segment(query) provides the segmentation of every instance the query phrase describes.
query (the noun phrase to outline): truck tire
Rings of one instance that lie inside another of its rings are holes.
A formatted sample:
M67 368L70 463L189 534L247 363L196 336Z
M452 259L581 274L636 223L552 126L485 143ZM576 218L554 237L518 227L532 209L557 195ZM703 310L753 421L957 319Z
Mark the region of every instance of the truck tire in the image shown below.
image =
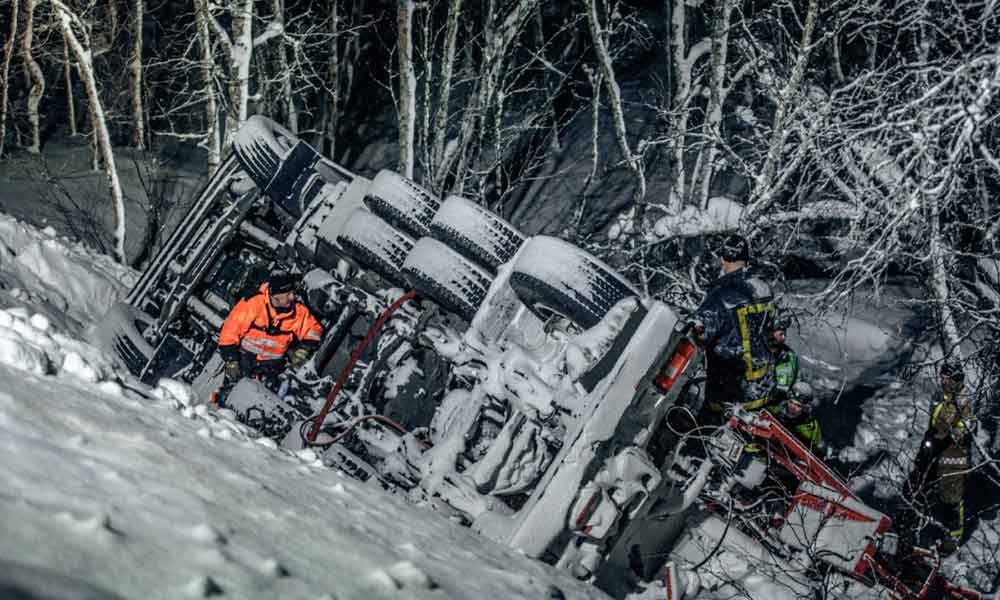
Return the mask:
M246 172L260 190L264 190L278 171L282 162L299 142L298 138L289 130L275 122L257 114L248 118L239 129L233 138L233 150Z
M511 286L526 306L545 320L555 313L563 316L585 329L595 326L621 299L640 296L639 292L626 280L607 265L583 250L561 239L538 235L528 240L515 261L510 279Z
M416 239L428 235L430 224L440 205L440 201L429 192L414 182L392 171L382 170L375 177L366 193L365 202L372 212L399 229L412 236Z
M430 236L442 241L495 274L498 267L512 259L526 238L509 223L476 203L461 196L451 195L445 199L430 225Z
M489 273L442 242L429 237L425 237L418 240L403 264L403 271L412 286L419 294L436 302L447 310L455 313L470 322L487 294L493 279Z
M413 239L393 227L364 208L359 207L352 211L336 240L347 254L363 268L371 269L386 279L397 285L407 285L407 281L400 268L414 245Z

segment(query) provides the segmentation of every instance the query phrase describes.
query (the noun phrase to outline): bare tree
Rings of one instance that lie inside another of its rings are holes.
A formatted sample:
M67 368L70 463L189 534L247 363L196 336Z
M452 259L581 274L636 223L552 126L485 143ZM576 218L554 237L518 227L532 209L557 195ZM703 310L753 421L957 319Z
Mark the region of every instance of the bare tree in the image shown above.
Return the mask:
M215 86L215 66L211 38L209 32L211 18L207 0L194 0L197 38L201 53L198 61L201 75L201 87L205 103L204 113L206 129L204 139L204 144L208 153L208 172L211 176L218 168L221 163L221 138L219 126L217 94Z
M412 58L413 46L412 34L415 5L413 0L399 0L397 17L398 31L399 95L397 110L399 127L399 171L407 177L413 177L414 165L414 137L417 119L416 106L416 77Z
M70 134L75 137L78 133L77 127L76 106L73 90L72 63L70 53L69 42L63 37L63 65L64 83L66 90L67 118L70 128Z
M130 77L130 94L133 124L133 145L142 150L145 146L145 121L142 94L143 82L142 78L143 70L143 24L145 13L145 0L134 0L132 4L132 45L128 68ZM110 4L115 5L114 0Z
M606 37L597 14L597 0L586 0L586 8L589 27L603 81L608 92L616 140L626 166L634 174L635 186L633 193L633 201L637 206L644 201L646 192L645 171L642 154L643 141L640 141L638 150L634 153L628 141L628 133L625 121L621 93L607 47Z
M125 263L125 213L124 198L119 180L109 133L95 75L87 27L71 9L58 0L50 0L56 10L63 33L76 59L77 69L86 91L96 141L106 173L114 215L113 237L115 241L114 256L120 263Z
M31 125L31 141L27 149L32 154L40 153L41 140L40 135L40 121L39 106L45 90L45 83L43 71L35 59L32 47L33 43L35 0L21 0L23 4L19 15L21 19L21 55L30 83L27 105L29 121Z
M229 50L228 80L229 84L229 100L226 122L226 133L224 149L228 149L231 145L236 129L247 119L251 59L254 45L252 24L254 11L253 0L229 0L228 8L231 21L231 37L224 32L221 27L216 28Z
M18 30L20 0L10 0L10 13L9 32L6 38L3 51L3 63L0 69L0 158L2 158L6 136L7 110L9 91L9 73L11 60L14 52Z
M700 178L701 189L698 195L698 203L702 209L707 209L712 178L714 172L718 149L717 145L723 116L723 106L727 95L726 80L729 40L730 19L734 4L732 0L723 0L716 8L712 40L709 99L705 117L705 143L707 147L701 157L702 170L699 178L692 181L692 185L696 185Z
M776 165L785 141L789 134L786 122L788 115L792 110L793 99L798 93L813 46L813 34L819 9L819 0L809 0L796 59L792 72L780 94L775 100L777 104L766 158L755 184L754 191L751 195L751 203L746 215L747 219L751 220L770 203L774 191Z
M437 169L444 164L444 157L445 141L447 137L447 125L453 81L453 77L457 38L462 5L462 0L450 0L447 16L447 29L445 45L441 61L439 81L439 89L435 112L433 134L433 149L431 157L432 174L435 188L439 188L443 183L443 173Z

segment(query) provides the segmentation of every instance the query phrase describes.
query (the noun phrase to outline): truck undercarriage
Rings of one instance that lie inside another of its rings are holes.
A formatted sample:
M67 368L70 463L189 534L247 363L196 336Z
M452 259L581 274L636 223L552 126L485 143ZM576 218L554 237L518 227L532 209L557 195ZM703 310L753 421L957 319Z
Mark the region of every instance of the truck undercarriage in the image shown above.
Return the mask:
M242 380L233 388L227 410L293 451L311 447L324 461L350 475L427 504L489 537L589 580L616 597L692 597L708 582L697 571L723 548L739 548L748 560L788 571L809 594L834 572L860 597L925 598L981 598L977 593L950 585L939 573L935 551L900 546L887 517L868 507L774 419L737 411L725 426L715 430L675 428L672 415L697 413L698 398L688 387L699 365L699 349L671 307L643 296L606 264L562 239L525 236L498 216L462 196L439 198L395 173L381 170L371 181L330 162L278 124L253 116L237 134L232 155L219 168L126 299L109 312L106 343L132 372L150 384L163 376L187 381L206 399L222 380L216 335L231 306L276 268L303 274L300 297L323 324L326 336L308 365L285 374L275 390L256 380ZM695 550L692 530L719 531L716 551Z

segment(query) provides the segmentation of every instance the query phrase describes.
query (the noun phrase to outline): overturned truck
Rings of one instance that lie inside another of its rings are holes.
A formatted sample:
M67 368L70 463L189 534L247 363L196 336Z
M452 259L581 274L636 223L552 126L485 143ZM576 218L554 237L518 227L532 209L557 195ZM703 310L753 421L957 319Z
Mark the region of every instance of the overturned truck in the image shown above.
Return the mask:
M303 274L299 295L324 325L325 337L309 364L285 375L278 390L247 379L233 388L228 405L235 417L290 448L312 447L330 466L430 505L487 536L595 583L614 597L683 598L741 583L728 579L721 559L741 561L759 574L776 568L799 594L836 586L841 596L898 598L981 597L942 578L936 552L900 544L887 517L868 507L773 418L737 412L724 427L710 431L696 427L699 348L671 307L643 296L608 265L562 239L525 236L506 221L466 198L450 195L442 201L412 181L384 169L369 181L326 159L283 127L254 116L237 133L232 151L125 299L110 311L113 351L132 372L149 383L163 376L189 381L205 399L221 381L221 361L216 352L217 333L231 306L277 268ZM745 452L752 442L765 451Z

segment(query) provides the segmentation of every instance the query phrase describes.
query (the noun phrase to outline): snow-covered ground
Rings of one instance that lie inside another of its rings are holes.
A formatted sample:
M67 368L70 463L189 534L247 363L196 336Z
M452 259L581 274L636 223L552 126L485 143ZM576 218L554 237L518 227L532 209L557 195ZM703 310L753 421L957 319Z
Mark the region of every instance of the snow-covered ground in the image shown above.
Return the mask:
M79 337L83 327L129 285L131 273L56 236L0 216L0 288L0 452L0 598L197 598L220 594L234 598L600 598L603 593L545 565L489 541L439 515L324 467L310 450L291 453L193 398L188 387L168 380L152 390L139 385Z

